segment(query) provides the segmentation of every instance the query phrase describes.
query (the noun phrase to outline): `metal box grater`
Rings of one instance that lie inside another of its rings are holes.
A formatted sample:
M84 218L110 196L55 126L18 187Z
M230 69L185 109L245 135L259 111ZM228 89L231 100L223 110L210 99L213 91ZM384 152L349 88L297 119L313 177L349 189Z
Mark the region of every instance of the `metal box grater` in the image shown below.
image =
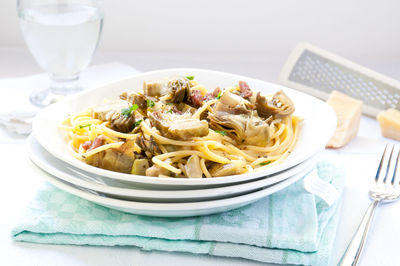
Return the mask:
M319 48L306 43L300 43L292 52L286 62L280 74L279 81L282 84L326 100L331 92L335 90L342 92L354 98L364 101L363 113L370 116L375 116L382 110L393 108L400 110L400 82L390 78L331 53Z

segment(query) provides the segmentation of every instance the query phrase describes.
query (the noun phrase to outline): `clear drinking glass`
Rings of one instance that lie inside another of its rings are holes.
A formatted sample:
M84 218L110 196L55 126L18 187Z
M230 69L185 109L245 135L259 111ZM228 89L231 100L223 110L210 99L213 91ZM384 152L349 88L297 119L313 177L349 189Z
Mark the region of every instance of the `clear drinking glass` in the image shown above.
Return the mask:
M33 92L30 97L31 102L38 106L46 106L56 101L64 96L80 91L82 88L79 83L79 73L88 66L100 39L104 17L101 0L17 0L17 6L18 15L23 35L28 48L39 65L50 75L51 81L49 88L45 88Z

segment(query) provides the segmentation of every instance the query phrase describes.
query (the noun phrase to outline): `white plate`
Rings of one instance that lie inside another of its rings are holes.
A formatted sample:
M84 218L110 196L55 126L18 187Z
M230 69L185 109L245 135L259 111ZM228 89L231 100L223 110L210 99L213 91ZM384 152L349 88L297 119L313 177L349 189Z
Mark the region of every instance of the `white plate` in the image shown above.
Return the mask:
M114 209L130 213L142 215L162 217L185 217L205 215L227 211L247 205L276 192L283 189L301 178L307 174L307 171L305 170L295 175L291 178L285 180L273 186L251 193L231 198L217 200L196 202L184 203L150 203L130 201L109 198L93 194L84 190L82 190L49 174L33 164L32 163L32 168L47 181L60 189L72 194L100 205Z
M78 170L75 170L70 166L59 160L44 150L33 136L29 136L27 143L29 156L33 163L48 173L62 180L77 186L94 191L99 192L109 197L144 202L155 202L162 203L203 201L208 200L214 200L241 195L270 186L275 185L285 179L290 178L300 172L313 167L315 158L311 158L297 166L291 168L280 174L275 175L256 181L236 185L214 188L191 190L146 190L142 189L112 186L103 183L103 178L88 174L88 175Z
M237 75L214 71L195 69L168 69L140 74L129 78L71 96L44 109L37 115L33 122L33 133L43 147L56 157L78 168L94 174L106 176L117 180L152 185L155 190L165 185L182 186L203 186L241 182L259 178L282 171L300 163L310 157L324 147L336 128L336 115L330 106L314 97L279 85ZM282 89L293 100L296 110L295 114L303 117L304 121L299 137L298 142L290 156L281 164L273 166L263 171L239 175L214 178L193 179L185 178L165 178L138 176L110 171L94 167L73 157L68 151L64 140L59 131L58 126L69 114L77 112L101 102L105 99L117 99L120 94L125 91L136 91L141 90L143 81L162 78L174 75L193 75L202 84L209 88L213 88L217 86L225 87L234 85L240 80L245 80L253 90L268 93L272 93Z

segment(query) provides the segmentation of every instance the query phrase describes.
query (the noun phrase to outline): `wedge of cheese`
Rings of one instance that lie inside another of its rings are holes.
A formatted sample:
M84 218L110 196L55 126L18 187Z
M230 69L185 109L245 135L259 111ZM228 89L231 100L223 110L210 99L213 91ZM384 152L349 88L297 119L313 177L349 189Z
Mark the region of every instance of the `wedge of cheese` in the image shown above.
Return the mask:
M395 109L388 109L388 110L380 112L377 117L377 119L379 122L382 136L396 140L400 140L400 111Z
M359 128L363 102L337 91L332 91L329 98L328 97L327 103L333 108L336 113L337 119L337 127L335 133L329 141L326 146L328 148L338 148L342 147L352 140L357 134Z

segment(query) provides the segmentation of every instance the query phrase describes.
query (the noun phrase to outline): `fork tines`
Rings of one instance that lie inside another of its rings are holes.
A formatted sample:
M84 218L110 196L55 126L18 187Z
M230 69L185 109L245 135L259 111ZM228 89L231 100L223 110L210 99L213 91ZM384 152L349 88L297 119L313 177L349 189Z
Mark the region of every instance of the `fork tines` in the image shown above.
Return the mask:
M375 179L375 181L378 185L380 183L387 184L387 180L391 180L391 184L395 186L395 182L397 174L398 164L399 164L400 150L393 144L386 144L382 157L379 164ZM390 150L390 154L388 154L389 152Z

